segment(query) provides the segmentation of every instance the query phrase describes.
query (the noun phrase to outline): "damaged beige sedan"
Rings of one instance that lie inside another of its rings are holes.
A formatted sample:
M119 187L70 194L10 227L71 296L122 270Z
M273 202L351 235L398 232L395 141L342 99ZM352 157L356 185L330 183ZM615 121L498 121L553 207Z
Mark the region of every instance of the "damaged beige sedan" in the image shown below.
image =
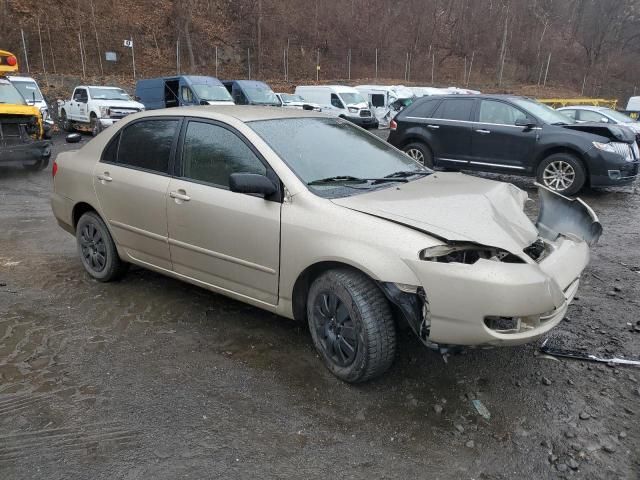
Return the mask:
M560 322L576 292L581 274L589 260L589 245L596 242L602 230L594 213L581 200L571 200L539 187L540 213L536 225L522 211L528 195L513 185L454 173L432 172L383 141L348 122L308 111L257 107L191 107L132 114L75 152L60 153L54 166L53 211L61 227L76 236L80 259L88 274L100 281L113 281L125 273L129 264L141 266L290 318L308 322L313 342L328 370L347 382L363 382L383 373L394 361L397 323L406 322L425 345L514 345L536 340Z

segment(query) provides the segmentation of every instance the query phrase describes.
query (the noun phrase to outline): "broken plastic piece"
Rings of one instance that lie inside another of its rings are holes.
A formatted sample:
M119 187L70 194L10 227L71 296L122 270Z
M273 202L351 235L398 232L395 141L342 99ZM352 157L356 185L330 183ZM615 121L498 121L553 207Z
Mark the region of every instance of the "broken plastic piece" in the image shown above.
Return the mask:
M489 411L480 400L475 399L471 401L471 402L475 408L479 415L481 415L486 421L490 420L491 416L490 412Z
M584 352L551 347L547 345L549 339L545 339L540 348L540 351L548 355L569 358L580 360L599 362L610 364L640 366L640 360L631 360L615 357L608 358L600 357Z

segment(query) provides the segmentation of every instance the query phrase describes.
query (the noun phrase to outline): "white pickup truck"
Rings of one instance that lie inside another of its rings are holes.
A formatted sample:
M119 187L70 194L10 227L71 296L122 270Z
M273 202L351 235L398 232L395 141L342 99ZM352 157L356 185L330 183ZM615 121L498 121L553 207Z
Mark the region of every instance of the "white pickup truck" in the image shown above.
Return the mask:
M121 88L105 86L78 86L74 89L71 99L66 101L58 100L58 115L63 129L67 131L80 130L89 131L95 136L103 129L111 125L120 119L132 113L136 113L145 109L144 105L135 101Z

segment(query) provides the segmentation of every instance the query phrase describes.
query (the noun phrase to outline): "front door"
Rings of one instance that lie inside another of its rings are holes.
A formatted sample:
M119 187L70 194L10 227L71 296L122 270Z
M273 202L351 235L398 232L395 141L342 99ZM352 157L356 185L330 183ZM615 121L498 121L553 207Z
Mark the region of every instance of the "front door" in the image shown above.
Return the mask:
M227 292L231 292L273 305L277 304L279 271L281 203L258 197L229 191L229 176L233 173L251 173L266 174L268 166L238 133L223 124L201 120L189 120L185 130L178 178L171 179L166 197L170 248L174 271Z
M169 176L172 153L176 143L179 120L174 118L160 118L137 121L129 125L111 141L94 169L94 185L99 200L102 213L118 245L125 250L131 257L144 264L170 270L171 264L167 235L167 223L166 200L169 184Z
M88 93L86 89L82 88L77 88L74 93L70 114L70 118L75 121L85 122L89 122L88 105Z
M514 106L500 100L482 99L478 108L477 119L473 126L471 141L472 157L469 167L473 169L484 170L498 170L520 172L527 170L529 166L528 160L532 153L540 132L538 128L532 128L514 125L519 121L537 123L533 119L528 117L526 113Z

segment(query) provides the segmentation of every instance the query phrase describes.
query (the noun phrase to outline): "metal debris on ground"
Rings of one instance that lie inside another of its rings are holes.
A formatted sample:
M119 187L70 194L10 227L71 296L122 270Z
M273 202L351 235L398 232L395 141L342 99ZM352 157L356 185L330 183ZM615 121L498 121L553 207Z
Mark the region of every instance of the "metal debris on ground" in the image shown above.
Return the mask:
M480 416L481 415L486 421L490 420L491 416L490 412L489 411L480 400L476 399L470 401Z
M640 366L640 360L632 360L615 357L606 358L575 350L571 350L549 346L547 343L549 339L545 339L540 348L540 351L548 355L573 359L580 360L599 362L615 365L623 365Z

